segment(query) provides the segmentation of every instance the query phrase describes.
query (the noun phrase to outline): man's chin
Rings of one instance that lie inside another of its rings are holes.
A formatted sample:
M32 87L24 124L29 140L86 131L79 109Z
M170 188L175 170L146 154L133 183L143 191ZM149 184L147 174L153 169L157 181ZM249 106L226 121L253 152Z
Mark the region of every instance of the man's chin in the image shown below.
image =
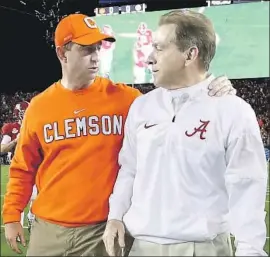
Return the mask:
M95 73L88 74L88 80L95 80L96 76L97 78L98 72L97 72Z
M153 83L155 87L161 87L161 84L159 80L155 77L153 79Z

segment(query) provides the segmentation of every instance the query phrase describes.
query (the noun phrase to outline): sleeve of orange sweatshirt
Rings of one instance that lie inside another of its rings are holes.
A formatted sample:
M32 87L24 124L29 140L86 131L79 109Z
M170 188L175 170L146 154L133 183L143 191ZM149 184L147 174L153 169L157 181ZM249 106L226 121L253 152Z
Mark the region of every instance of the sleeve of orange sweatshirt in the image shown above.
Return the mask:
M4 199L2 215L4 224L14 222L20 222L21 213L27 205L30 199L32 192L33 186L35 183L35 177L38 167L42 160L42 155L40 146L38 138L33 130L33 126L34 118L32 114L32 108L31 103L25 114L23 122L21 127L20 134L14 155L10 166L9 175L9 179L6 192Z

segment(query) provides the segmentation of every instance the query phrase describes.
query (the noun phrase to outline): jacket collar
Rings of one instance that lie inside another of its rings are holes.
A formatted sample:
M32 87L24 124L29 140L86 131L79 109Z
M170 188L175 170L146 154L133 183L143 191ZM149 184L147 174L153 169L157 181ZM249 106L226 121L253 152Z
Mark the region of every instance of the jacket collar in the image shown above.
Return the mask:
M209 76L204 80L199 83L189 87L185 88L178 89L174 90L170 90L162 88L162 91L171 98L178 97L183 97L187 99L192 99L196 98L202 94L204 92L208 93L207 92L209 91L208 87L211 82L216 78L212 74Z

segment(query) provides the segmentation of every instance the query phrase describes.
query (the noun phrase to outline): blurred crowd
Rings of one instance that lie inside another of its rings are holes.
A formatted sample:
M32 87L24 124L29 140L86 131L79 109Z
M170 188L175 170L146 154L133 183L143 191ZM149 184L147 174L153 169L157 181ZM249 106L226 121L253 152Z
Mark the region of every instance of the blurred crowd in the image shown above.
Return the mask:
M30 100L40 92L36 91L31 93L27 93L20 91L19 91L12 95L8 95L4 93L1 92L1 110L0 123L0 127L2 127L4 123L14 122L13 121L13 111L16 104L22 101L25 101L30 102Z
M252 106L256 113L261 130L263 141L268 148L270 145L270 118L269 120L270 112L270 78L259 78L257 79L242 79L232 80L233 85L237 90L237 95L244 99L246 101ZM31 93L17 92L13 95L9 95L1 93L1 107L0 128L6 122L11 122L13 119L13 110L15 105L21 101L30 101L32 97L40 93L36 91ZM130 86L138 88L142 93L146 93L154 89L153 84L138 84L134 85L130 85Z
M261 130L262 137L265 144L269 149L270 145L270 89L270 78L263 78L265 79L239 80L235 80L234 84L236 89L238 90L238 95L245 100L252 106L255 111Z

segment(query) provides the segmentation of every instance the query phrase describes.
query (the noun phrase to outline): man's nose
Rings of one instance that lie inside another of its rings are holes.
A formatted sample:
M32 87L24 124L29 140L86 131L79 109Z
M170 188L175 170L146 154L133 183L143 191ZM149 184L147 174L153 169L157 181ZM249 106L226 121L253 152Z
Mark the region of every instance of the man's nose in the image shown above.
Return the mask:
M100 59L100 52L98 49L92 53L91 56L91 61L93 61L98 62Z
M155 53L151 52L146 61L146 62L148 65L152 65L156 63L154 56L154 54Z

